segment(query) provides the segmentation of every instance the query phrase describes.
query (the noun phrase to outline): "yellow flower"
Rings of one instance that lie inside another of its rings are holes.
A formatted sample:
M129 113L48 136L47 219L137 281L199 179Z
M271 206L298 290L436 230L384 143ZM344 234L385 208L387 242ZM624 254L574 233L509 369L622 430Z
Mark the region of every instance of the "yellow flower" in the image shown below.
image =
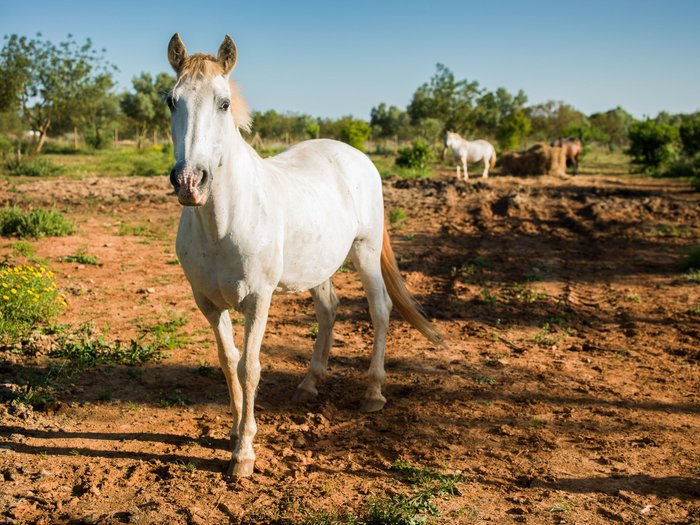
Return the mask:
M8 285L6 283L2 283L2 287L4 288L8 288Z
M2 296L4 300L9 300L10 298L9 296L5 295Z
M33 300L33 302L38 302L38 298L36 297L34 297Z
M9 291L13 294L16 294L17 292L18 291L14 288L13 288Z

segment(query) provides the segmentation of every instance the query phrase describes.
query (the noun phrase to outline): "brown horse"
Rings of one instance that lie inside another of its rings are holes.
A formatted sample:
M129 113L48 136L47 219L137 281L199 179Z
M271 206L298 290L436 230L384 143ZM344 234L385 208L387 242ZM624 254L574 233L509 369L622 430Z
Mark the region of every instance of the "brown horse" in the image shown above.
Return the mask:
M582 143L580 139L572 137L560 138L552 141L550 145L554 147L560 147L564 148L567 165L573 165L573 174L576 176L582 152Z

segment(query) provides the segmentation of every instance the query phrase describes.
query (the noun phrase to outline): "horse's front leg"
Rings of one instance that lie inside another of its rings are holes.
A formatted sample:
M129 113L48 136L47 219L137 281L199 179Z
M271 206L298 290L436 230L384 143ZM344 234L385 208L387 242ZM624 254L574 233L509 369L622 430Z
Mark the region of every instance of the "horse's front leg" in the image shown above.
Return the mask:
M469 177L468 176L468 171L467 158L465 157L462 162L463 162L463 166L464 180L467 181Z
M231 450L235 449L241 417L242 395L241 388L237 374L237 369L240 357L239 352L234 343L232 324L228 310L222 310L216 307L202 295L195 293L195 300L200 309L211 325L217 342L219 362L226 379L229 394L232 417L232 425L230 433L230 440Z
M267 319L272 292L248 295L242 302L243 309L245 316L245 330L243 352L237 368L237 375L242 389L242 406L237 445L233 452L232 458L227 474L239 477L247 477L253 473L255 457L252 443L257 431L257 427L254 417L254 408L255 394L260 378L260 365L259 354Z

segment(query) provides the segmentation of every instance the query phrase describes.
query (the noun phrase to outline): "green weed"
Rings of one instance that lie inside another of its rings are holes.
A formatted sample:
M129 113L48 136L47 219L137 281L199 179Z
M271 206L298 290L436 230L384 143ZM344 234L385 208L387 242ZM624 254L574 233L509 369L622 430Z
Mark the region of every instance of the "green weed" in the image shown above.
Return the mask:
M488 289L484 288L482 288L481 292L483 297L483 301L487 306L492 307L496 305L497 300L496 296L492 295Z
M70 221L61 213L56 211L36 209L29 211L23 211L16 205L11 207L7 206L0 210L0 235L7 237L14 236L21 238L35 238L70 235L75 231L75 225Z
M95 256L89 255L86 248L81 248L76 254L63 257L60 260L61 262L83 264L84 265L101 265L99 259Z
M13 160L5 163L5 169L7 174L11 176L41 177L46 176L54 176L59 174L63 171L62 167L54 164L45 158L33 157L21 160Z
M316 340L318 336L318 331L319 329L318 322L314 322L310 328L309 331L309 337L314 340Z
M393 208L389 213L388 218L391 225L397 227L401 225L407 219L407 215L403 208Z

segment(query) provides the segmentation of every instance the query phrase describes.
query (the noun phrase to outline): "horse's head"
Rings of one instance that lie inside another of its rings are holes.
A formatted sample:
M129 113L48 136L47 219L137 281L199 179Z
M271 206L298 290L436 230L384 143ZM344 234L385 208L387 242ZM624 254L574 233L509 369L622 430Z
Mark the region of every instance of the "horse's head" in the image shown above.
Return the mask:
M219 48L217 57L200 54L188 56L184 44L177 33L170 40L168 48L168 59L177 74L177 82L166 98L171 114L171 133L174 145L175 165L171 171L170 180L181 204L189 206L200 206L206 203L211 190L212 178L216 169L222 165L225 141L235 129L234 119L231 112L232 98L236 95L227 77L236 63L236 46L228 34ZM246 121L237 124L247 126Z

